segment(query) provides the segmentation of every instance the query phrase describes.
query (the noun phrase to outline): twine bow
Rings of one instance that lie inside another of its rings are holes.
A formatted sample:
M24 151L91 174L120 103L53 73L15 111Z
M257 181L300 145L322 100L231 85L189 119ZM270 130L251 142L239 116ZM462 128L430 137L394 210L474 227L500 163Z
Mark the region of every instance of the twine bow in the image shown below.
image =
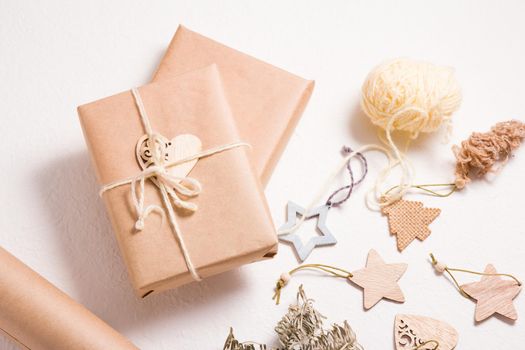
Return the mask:
M151 212L158 212L164 220L164 211L159 205L151 204L145 207L144 201L145 191L145 182L148 178L159 188L163 186L174 205L179 208L194 212L198 209L197 205L187 200L180 198L179 195L190 198L199 195L202 189L200 182L196 179L188 176L183 177L172 174L168 171L167 166L163 160L163 155L166 154L166 148L159 134L153 133L146 141L149 145L146 151L149 157L149 161L145 164L142 172L131 181L131 192L132 200L138 216L135 227L139 231L144 229L144 221ZM137 192L137 183L139 189Z
M131 197L137 216L135 227L139 232L145 228L145 219L153 212L158 212L164 221L166 211L160 206L156 204L145 205L145 180L150 180L160 191L163 204L167 212L170 225L175 237L178 242L188 269L194 280L200 281L201 279L191 260L178 224L173 206L194 212L198 209L196 204L182 198L180 196L189 198L197 196L202 192L202 186L197 179L187 176L177 176L170 173L169 168L235 148L249 145L242 142L227 144L196 153L185 158L170 162L165 162L166 147L162 141L163 136L153 131L147 114L138 90L134 88L131 91L135 100L147 137L145 142L149 142L149 160L143 166L141 173L135 176L113 182L102 187L100 191L100 195L109 190L127 184L131 185Z

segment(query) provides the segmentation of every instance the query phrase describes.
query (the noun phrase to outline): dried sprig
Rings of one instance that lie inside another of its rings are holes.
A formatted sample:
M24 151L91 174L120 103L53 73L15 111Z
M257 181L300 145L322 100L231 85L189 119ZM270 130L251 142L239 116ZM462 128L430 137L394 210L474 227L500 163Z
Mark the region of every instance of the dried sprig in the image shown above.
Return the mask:
M252 342L249 342L241 343L235 339L232 328L230 328L230 332L226 340L223 350L267 350L267 346L262 344L256 344Z
M325 317L313 307L313 300L307 297L301 285L297 295L297 304L290 306L287 313L278 323L275 329L282 347L272 349L275 350L363 350L362 346L357 342L355 334L347 322L345 321L342 326L334 324L330 330L323 329L323 320ZM239 343L234 337L231 328L230 333L226 341L224 350L270 350L266 345L251 343Z

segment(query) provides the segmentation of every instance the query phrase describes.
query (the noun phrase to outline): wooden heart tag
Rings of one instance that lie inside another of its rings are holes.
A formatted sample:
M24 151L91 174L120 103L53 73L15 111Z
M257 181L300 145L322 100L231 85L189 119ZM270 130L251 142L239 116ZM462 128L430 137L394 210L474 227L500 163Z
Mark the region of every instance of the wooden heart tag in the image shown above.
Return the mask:
M153 158L155 154L159 154L159 165L164 165L188 157L201 151L202 145L200 140L197 136L190 134L183 134L177 136L170 140L162 136L158 136L153 142L149 139L148 135L143 135L136 144L136 155L137 161L143 170L147 168L155 162ZM173 175L179 177L186 177L197 163L197 159L175 166L169 167L168 172Z
M458 340L458 332L451 326L444 322L427 317L414 315L398 314L395 318L394 335L396 350L413 350L416 348L422 350L451 350L456 347Z

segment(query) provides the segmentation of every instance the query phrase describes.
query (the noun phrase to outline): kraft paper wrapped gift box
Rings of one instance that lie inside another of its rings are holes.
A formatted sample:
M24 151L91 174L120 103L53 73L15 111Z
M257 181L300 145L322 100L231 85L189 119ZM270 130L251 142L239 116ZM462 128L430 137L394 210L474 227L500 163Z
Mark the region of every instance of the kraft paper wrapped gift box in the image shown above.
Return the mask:
M179 26L154 76L153 81L160 81L176 75L206 66L214 63L218 66L225 89L225 94L230 105L241 137L254 146L251 159L263 186L266 185L294 129L308 102L314 87L314 83L219 43L183 27Z
M138 350L136 346L80 304L76 302L5 250L0 247L0 332L5 334L16 342L22 349L43 350L64 350L79 349L102 350L110 349L119 350Z
M188 176L199 181L203 192L187 201L198 205L198 210L190 214L185 210L175 207L175 217L189 257L185 260L181 243L177 239L159 188L150 181L145 182L145 205L155 205L162 208L164 215L155 210L145 219L143 231L136 230L138 214L131 199L131 185L127 184L105 191L102 196L106 206L134 287L140 296L176 287L194 280L187 260L195 267L199 276L203 278L226 271L241 265L274 256L277 245L277 237L259 181L248 158L251 151L248 147L240 146L199 159ZM239 135L223 91L217 67L213 65L165 80L152 83L138 89L153 130L170 140L178 135L191 134L201 139L203 151L228 144L245 141ZM136 157L136 143L146 132L136 103L130 90L119 94L81 106L77 109L99 182L103 185L138 175L142 172Z

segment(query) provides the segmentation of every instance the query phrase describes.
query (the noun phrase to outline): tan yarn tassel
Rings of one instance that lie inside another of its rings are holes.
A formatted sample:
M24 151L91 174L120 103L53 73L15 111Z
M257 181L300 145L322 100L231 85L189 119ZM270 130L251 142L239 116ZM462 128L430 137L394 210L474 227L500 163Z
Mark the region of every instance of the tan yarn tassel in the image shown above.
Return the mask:
M525 124L516 120L512 120L498 123L490 129L491 131L484 133L475 132L466 140L461 143L461 147L454 145L452 148L457 160L455 173L456 177L455 184L458 190L464 188L471 179L468 174L472 171L476 171L478 175L482 176L492 170L495 162L505 162L510 158L512 151L520 146L522 140L525 136Z

